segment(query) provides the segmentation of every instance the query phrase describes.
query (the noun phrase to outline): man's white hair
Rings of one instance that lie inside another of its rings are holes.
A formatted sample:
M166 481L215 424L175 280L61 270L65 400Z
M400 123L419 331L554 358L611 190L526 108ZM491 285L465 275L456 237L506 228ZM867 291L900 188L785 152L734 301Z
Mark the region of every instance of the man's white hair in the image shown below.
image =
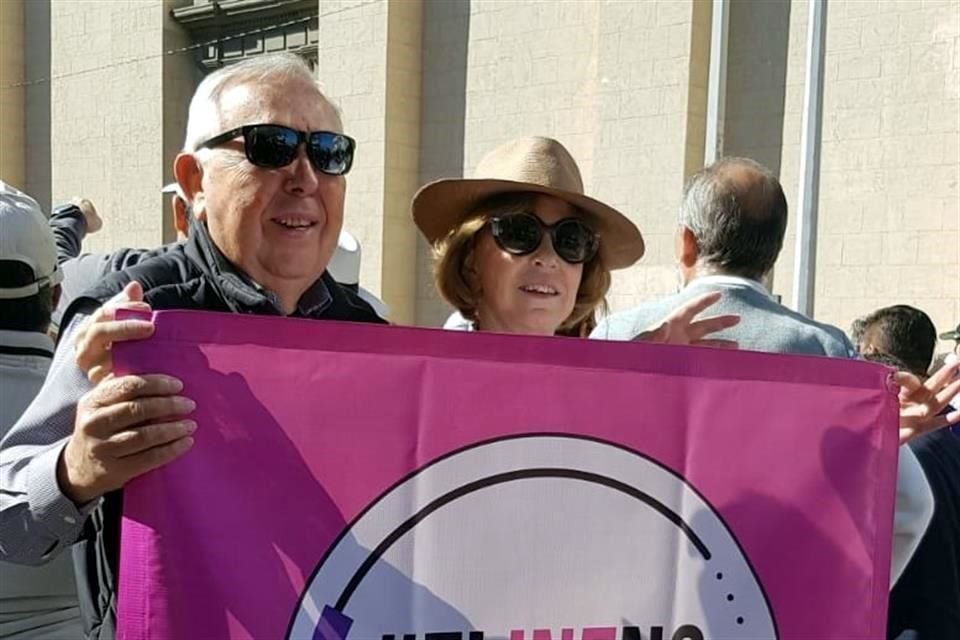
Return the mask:
M205 77L196 90L190 103L184 148L184 152L196 152L201 143L221 132L222 124L220 101L224 93L230 88L245 84L274 83L290 80L302 81L313 87L330 108L340 124L340 112L326 96L320 83L306 62L297 55L289 53L278 53L256 56L217 70Z

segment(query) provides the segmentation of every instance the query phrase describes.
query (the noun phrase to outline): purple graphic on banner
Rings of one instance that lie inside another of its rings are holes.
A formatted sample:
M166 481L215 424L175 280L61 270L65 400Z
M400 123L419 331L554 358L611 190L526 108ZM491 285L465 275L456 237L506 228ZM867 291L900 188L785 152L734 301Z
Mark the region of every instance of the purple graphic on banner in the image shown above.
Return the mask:
M313 640L346 640L350 628L353 621L349 618L330 606L324 606L320 621L319 621L313 634Z

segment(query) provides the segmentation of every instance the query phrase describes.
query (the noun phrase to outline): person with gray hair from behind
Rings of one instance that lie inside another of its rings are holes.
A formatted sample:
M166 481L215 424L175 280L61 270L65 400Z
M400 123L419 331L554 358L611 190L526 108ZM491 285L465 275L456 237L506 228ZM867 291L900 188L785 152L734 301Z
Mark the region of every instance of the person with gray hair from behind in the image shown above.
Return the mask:
M53 309L60 294L61 271L57 262L53 235L39 206L31 197L0 181L0 439L11 428L40 389L53 359L54 344L47 334ZM0 638L42 640L80 637L81 625L72 565L68 556L62 556L41 567L26 567L0 562Z
M743 350L852 358L857 357L854 347L841 329L814 321L782 305L764 288L763 281L773 268L782 247L787 223L787 201L777 178L770 171L752 160L732 157L723 159L694 175L684 188L675 246L682 289L678 293L602 319L590 337L611 340L631 340L664 317L668 311L694 297L712 291L721 291L723 296L710 310L717 313L740 315L741 323L717 333L715 337L735 340ZM933 497L921 469L909 447L900 446L891 584L895 583L923 535L933 512ZM934 415L942 408L938 399L923 409L925 429L942 427L946 421ZM909 409L901 399L901 445L918 431L904 427L914 423ZM930 389L905 373L898 380L911 385L909 395L931 399ZM944 395L956 394L956 388L949 388ZM931 384L941 385L943 375Z
M346 180L356 143L344 133L339 112L326 98L308 65L294 55L278 54L255 57L210 73L199 85L190 104L185 145L174 164L174 174L194 217L188 240L158 256L111 275L71 304L62 318L62 334L50 372L39 394L0 444L0 560L29 564L43 564L73 546L86 637L114 638L115 624L121 490L130 480L181 457L191 449L197 424L189 417L197 404L186 396L182 381L165 375L113 376L111 346L118 341L148 338L155 328L149 320L116 320L117 309L188 309L331 320L384 323L367 303L335 281L327 270L342 228Z
M591 337L610 339L631 339L664 315L660 310L668 310L699 294L720 289L724 295L711 311L742 315L741 324L716 335L738 341L740 348L767 352L798 353L839 357L855 357L854 347L841 329L814 321L779 304L762 284L773 268L782 247L787 223L787 202L777 179L765 168L749 159L725 158L694 176L684 188L675 246L682 289L676 295L642 305L625 313L615 314L599 324Z

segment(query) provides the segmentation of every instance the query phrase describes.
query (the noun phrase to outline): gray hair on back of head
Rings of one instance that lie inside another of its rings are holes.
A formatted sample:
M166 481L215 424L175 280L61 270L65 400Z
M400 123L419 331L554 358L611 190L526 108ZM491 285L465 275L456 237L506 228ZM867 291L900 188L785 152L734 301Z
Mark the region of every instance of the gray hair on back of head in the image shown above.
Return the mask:
M219 69L206 76L198 86L190 102L186 134L183 151L196 152L203 141L219 133L222 126L220 102L224 93L230 88L245 84L273 83L285 80L299 80L311 86L330 108L340 124L341 117L338 109L326 96L322 85L308 65L301 57L291 53L278 53L255 56Z
M684 187L680 211L680 224L689 229L696 239L701 263L722 272L758 280L762 279L773 267L782 248L787 222L787 202L776 176L760 164L748 158L726 157L705 168L690 178ZM729 170L741 168L757 172L756 192L745 194L728 174Z

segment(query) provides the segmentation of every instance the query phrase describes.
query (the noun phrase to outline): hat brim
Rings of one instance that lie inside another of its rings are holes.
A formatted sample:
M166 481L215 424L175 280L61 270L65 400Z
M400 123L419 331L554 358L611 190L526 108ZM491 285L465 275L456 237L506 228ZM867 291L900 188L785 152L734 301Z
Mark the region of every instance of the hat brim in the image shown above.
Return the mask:
M610 206L584 195L525 182L491 179L442 179L427 184L416 193L411 204L414 222L430 243L435 244L445 238L469 213L479 202L494 195L525 192L541 193L552 196L567 202L584 212L588 216L600 238L600 255L604 266L610 270L626 268L637 262L644 253L644 241L638 228L625 216Z

